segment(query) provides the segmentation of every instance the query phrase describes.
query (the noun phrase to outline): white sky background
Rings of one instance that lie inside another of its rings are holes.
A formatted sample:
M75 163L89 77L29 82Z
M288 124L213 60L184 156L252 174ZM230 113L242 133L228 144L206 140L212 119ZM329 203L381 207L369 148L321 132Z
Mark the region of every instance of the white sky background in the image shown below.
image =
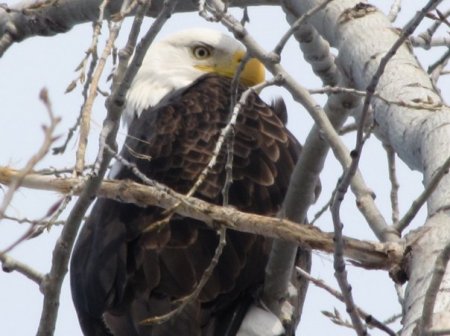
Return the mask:
M43 139L42 124L49 124L45 108L38 98L40 89L47 86L55 114L63 118L56 132L62 137L55 145L60 145L65 139L68 128L72 126L78 114L82 100L80 86L70 94L64 94L65 88L78 75L73 71L82 59L91 42L92 31L90 23L75 27L68 33L48 38L34 37L12 46L0 60L0 165L9 165L15 168L21 168L41 144ZM0 335L32 335L36 333L42 306L42 295L35 284L20 274L0 272ZM349 276L356 302L369 313L382 320L400 311L393 285L386 272L376 271L364 271L348 266ZM326 293L310 284L301 325L302 335L354 335L351 330L336 326L321 314L322 310L332 311L336 307L346 319L345 306ZM373 189L377 196L376 202L389 222L391 219L386 154L378 141L373 136L364 149L360 166L369 187ZM248 9L250 17L249 32L268 50L272 48L288 28L281 9L274 7ZM12 251L11 255L44 273L49 271L54 243L60 232L59 226L37 238L23 243ZM57 193L20 189L7 212L9 215L34 219L41 218L58 198ZM267 101L276 96L282 95L287 103L289 115L289 127L299 139L303 142L312 124L311 119L302 107L294 102L286 91L279 88L271 88L263 92L263 96ZM282 64L306 88L318 88L321 84L311 71L299 52L297 43L291 39L282 56ZM344 225L344 234L355 237L376 240L356 208L353 196L347 193L341 213ZM70 296L68 276L64 283L56 335L77 336L81 334ZM400 164L397 171L400 182L400 210L402 215L422 189L421 175ZM323 190L319 200L309 213L310 218L329 198L338 178L342 172L340 166L330 153L322 177ZM220 25L206 22L196 14L175 14L162 30L160 36L189 27L202 26L223 29ZM89 145L88 161L92 162L97 151L98 136L105 113L104 98L99 96L95 105ZM312 274L324 279L333 287L338 288L333 276L332 256L315 253ZM28 224L19 224L5 220L0 223L0 250L8 246L27 230ZM64 156L48 155L37 167L69 167L74 165L76 141L72 139ZM400 28L426 1L408 2L404 6L396 25ZM417 54L425 67L437 60L438 52L418 50ZM326 214L316 224L323 230L332 232L332 221ZM117 47L121 48L126 40L131 20L124 25ZM448 102L450 97L450 83L447 79L440 82L441 89ZM417 226L424 222L425 214L423 210L413 223ZM350 150L355 142L353 133L345 137ZM381 5L384 11L388 10L390 2L378 1L376 5ZM105 23L99 53L108 34ZM428 19L419 31L431 24ZM109 84L101 84L104 90L109 89ZM147 19L145 27L149 26L153 19ZM382 333L371 330L370 334L377 335ZM324 97L316 98L323 105ZM240 10L232 10L240 17ZM10 5L16 1L6 1Z

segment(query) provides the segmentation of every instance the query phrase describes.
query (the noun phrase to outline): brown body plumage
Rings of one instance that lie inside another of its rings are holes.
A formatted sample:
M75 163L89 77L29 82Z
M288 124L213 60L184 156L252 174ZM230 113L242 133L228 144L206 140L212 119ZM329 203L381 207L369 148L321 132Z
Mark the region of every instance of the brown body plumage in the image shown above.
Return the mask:
M196 220L173 215L167 223L142 233L148 227L165 216L163 209L151 206L145 208L108 199L98 199L76 243L71 265L71 284L75 304L83 330L86 335L108 335L108 329L115 335L151 335L155 336L182 335L234 335L247 309L256 296L264 280L264 269L270 247L270 239L245 233L227 230L227 243L214 271L200 295L179 314L162 325L142 326L138 322L149 317L165 314L175 307L174 301L192 292L212 258L218 243L218 236L215 230ZM130 126L129 135L120 155L137 167L145 175L182 193L187 193L210 160L220 132L229 120L231 79L216 75L205 75L189 87L175 92L157 106L144 111ZM241 210L266 215L274 215L279 209L288 186L290 176L301 147L285 126L285 105L267 106L255 93L251 93L234 126L232 183L229 190L229 204ZM226 146L223 146L218 162L194 196L216 204L222 204L222 191L225 181ZM127 166L123 166L114 178L140 181Z

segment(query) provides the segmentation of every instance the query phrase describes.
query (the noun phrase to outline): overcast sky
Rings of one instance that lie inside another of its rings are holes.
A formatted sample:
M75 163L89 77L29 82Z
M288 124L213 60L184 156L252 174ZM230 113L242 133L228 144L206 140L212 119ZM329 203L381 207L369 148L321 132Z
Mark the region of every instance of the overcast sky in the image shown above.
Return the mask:
M49 123L45 110L38 98L39 92L44 86L48 89L54 112L63 119L56 133L62 136L56 144L61 144L67 135L68 128L72 126L78 114L82 100L79 88L68 94L64 94L65 88L78 75L74 71L91 42L92 29L90 24L76 26L68 33L48 38L34 37L11 47L0 61L0 95L1 101L0 124L0 164L21 168L42 143L43 135L40 125ZM42 306L42 296L35 284L19 274L0 272L0 335L32 335L36 333ZM367 311L382 320L400 311L393 285L385 271L365 271L349 266L349 276L356 302ZM321 314L322 310L332 311L336 307L346 319L345 307L327 294L311 285L307 298L301 325L304 335L353 335L351 331L334 325ZM374 190L377 196L376 202L387 219L390 220L389 187L385 152L379 142L373 137L368 143L362 155L361 168L368 185ZM275 7L265 8L250 8L249 13L251 21L247 28L265 48L271 49L288 28L281 10ZM60 228L55 227L37 238L26 242L14 249L11 255L45 273L50 269L51 253ZM39 219L59 197L56 193L20 189L7 212L10 216ZM267 101L276 96L282 95L287 102L289 114L289 127L302 142L312 126L312 120L302 107L294 102L286 91L279 88L271 88L263 92L263 96ZM317 88L321 85L302 58L295 41L290 41L282 57L282 63L300 83L308 88ZM341 211L345 235L376 240L356 208L354 198L349 194L346 198ZM56 335L77 336L81 334L70 297L68 278L65 279ZM400 164L398 170L401 183L400 196L401 213L405 212L411 202L422 190L421 175ZM310 218L329 198L342 171L331 153L322 176L323 191L321 197L309 214ZM202 26L224 30L220 25L207 23L195 14L175 14L161 32L161 36L189 27ZM103 97L98 97L94 110L88 156L91 163L96 153L99 133L105 113ZM25 232L28 226L4 220L0 224L0 249L7 247ZM324 279L331 285L338 288L333 276L332 256L315 253L313 274ZM70 142L65 156L48 156L36 168L74 166L75 139ZM324 231L333 230L330 218L327 214L316 223ZM408 8L400 16L400 28L416 9L412 7L415 3L408 2ZM434 52L422 51L418 53L422 62L431 63L438 55ZM130 25L127 19L117 46L122 47ZM423 223L425 214L423 210L413 223L417 226ZM345 138L350 149L354 144L354 133ZM323 103L325 98L317 96L318 102ZM102 83L102 88L108 91L108 84ZM103 41L109 32L104 28ZM443 94L449 98L449 90L444 90ZM145 28L153 21L147 18ZM232 12L240 16L240 11L236 10Z

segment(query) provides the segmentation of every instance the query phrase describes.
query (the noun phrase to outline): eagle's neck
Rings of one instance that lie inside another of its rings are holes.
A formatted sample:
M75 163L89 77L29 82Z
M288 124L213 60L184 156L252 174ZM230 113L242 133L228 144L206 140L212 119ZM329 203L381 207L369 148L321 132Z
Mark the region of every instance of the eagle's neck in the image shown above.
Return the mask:
M126 104L123 116L124 121L127 126L147 108L155 106L165 97L172 92L187 86L194 82L194 81L205 73L197 69L191 64L186 64L174 56L175 51L171 49L171 58L178 60L170 64L167 63L167 57L164 57L165 53L155 54L151 52L147 54L141 67L135 77L127 93Z

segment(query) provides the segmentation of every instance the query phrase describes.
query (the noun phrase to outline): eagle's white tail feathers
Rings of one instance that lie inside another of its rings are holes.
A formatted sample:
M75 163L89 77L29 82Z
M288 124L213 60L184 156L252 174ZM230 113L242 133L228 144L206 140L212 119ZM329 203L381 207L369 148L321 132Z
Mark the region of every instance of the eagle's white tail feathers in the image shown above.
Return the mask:
M281 322L276 315L271 312L259 307L252 305L245 317L237 334L237 336L281 336L284 332L284 328Z

